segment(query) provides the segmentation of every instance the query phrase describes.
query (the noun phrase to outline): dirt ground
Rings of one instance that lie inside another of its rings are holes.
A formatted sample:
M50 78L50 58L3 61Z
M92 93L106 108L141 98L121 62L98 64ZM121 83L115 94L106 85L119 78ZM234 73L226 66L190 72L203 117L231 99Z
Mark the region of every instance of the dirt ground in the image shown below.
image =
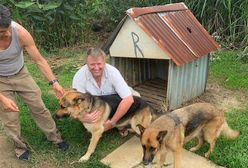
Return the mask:
M208 81L207 87L205 93L204 93L200 96L186 103L185 105L194 103L195 102L206 102L210 103L220 109L222 109L227 112L231 110L232 109L240 109L244 108L246 100L247 100L247 95L239 91L228 90L222 86L220 86L217 82L213 81Z
M245 100L246 100L247 96L243 93L226 89L219 85L215 82L213 81L209 81L208 84L207 88L205 93L195 99L191 101L186 103L187 104L191 104L194 102L208 102L216 106L216 107L224 110L227 111L231 109L239 109L243 108ZM31 167L31 166L28 162L19 160L15 157L12 144L8 141L6 137L1 128L0 129L0 168L4 167L5 168L24 168ZM36 167L41 168L55 168L56 166L51 165L47 165L47 163L41 163L38 165L36 165Z

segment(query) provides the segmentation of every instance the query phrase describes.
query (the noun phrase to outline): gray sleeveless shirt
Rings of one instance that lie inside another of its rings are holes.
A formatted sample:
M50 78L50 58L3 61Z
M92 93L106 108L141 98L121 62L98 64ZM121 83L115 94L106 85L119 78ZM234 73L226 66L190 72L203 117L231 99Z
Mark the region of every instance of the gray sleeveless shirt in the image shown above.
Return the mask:
M3 76L10 76L15 74L19 72L22 68L24 64L23 52L23 48L20 46L17 34L16 26L16 22L12 21L11 23L12 31L12 39L10 45L7 49L0 51L0 75Z

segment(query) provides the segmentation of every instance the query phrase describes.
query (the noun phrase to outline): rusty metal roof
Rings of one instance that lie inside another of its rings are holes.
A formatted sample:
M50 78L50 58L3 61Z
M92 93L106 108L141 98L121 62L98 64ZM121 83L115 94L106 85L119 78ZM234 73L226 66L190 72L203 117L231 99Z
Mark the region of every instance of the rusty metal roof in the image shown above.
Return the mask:
M133 19L137 25L143 29L143 31L147 33L173 61L177 66L179 66L192 61L193 60L206 55L212 51L217 50L220 46L209 34L194 16L190 10L186 7L184 3L177 3L168 5L138 8L132 8L127 11L127 15ZM108 48L106 45L102 48L107 51L114 40L121 27L120 25L117 30L115 30L115 35L112 35L112 37L108 42ZM121 25L123 25L125 18Z

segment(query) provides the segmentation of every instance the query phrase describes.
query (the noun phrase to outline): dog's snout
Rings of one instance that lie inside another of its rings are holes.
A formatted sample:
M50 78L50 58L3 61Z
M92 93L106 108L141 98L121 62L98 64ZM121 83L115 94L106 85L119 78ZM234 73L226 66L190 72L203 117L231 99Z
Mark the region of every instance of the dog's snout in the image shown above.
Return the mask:
M153 154L152 154L149 160L150 163L152 163L154 156Z
M62 116L55 114L55 118L57 119L61 119L69 116L68 114L62 115Z
M144 154L143 159L143 163L144 165L148 165L149 164L151 159L146 157Z
M63 117L56 115L58 114L54 114L54 118L59 119Z
M150 163L149 160L143 160L143 164L146 165L148 165Z
M54 118L57 119L61 119L68 116L70 114L66 114L68 113L64 110L66 109L63 109L59 108L54 115Z

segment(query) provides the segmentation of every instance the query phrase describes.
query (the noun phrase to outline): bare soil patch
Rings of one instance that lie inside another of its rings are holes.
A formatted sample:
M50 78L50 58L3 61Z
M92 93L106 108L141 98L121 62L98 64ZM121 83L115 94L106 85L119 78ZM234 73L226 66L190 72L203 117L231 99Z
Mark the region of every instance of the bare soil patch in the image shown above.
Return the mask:
M227 89L220 85L215 81L210 80L208 83L205 93L204 93L200 96L186 103L185 105L194 103L199 102L206 102L210 103L216 107L225 111L226 112L230 111L232 109L240 109L244 108L245 104L245 100L247 100L247 96L243 93L239 91L236 91Z

